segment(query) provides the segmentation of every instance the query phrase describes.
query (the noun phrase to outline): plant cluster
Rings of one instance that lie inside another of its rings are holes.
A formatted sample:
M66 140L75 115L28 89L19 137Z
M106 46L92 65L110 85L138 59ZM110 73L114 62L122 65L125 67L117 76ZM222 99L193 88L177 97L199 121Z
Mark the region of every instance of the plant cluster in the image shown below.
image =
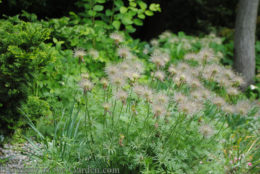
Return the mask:
M105 0L87 0L78 6L84 6L85 12L80 14L71 13L70 18L66 17L44 21L38 21L35 15L24 12L21 16L32 22L23 22L16 16L1 22L0 33L4 36L1 42L0 73L1 95L1 118L12 127L10 120L7 115L15 118L15 124L23 128L25 119L18 121L18 116L23 115L32 129L17 129L14 138L25 137L33 146L31 158L36 160L32 167L53 169L55 174L55 168L64 168L69 173L73 173L73 168L118 168L121 173L259 173L259 102L247 98L240 90L240 86L244 83L243 78L229 67L222 64L229 53L223 44L223 39L219 38L212 34L203 38L188 36L180 32L178 36L166 31L157 38L148 43L132 39L127 32L133 31L134 25L138 25L143 18L150 15L152 11L159 11L159 6L155 4L148 5L141 1L130 0L127 6L122 0L117 0L113 3ZM118 29L125 29L124 33Z
M160 38L152 41L153 46L145 46L142 53L149 57L146 62L140 60L132 49L122 44L123 38L115 33L110 35L118 49L114 50L120 59L118 63L110 63L106 65L105 70L106 76L96 81L88 73L80 72L77 85L74 91L74 98L70 108L63 110L61 118L57 114L54 118L53 131L49 136L44 136L32 122L29 123L37 133L39 139L42 143L41 147L35 146L35 154L38 160L35 166L39 167L46 166L50 168L63 167L67 169L92 167L113 168L119 168L122 173L136 172L149 173L204 173L245 172L257 170L259 153L257 151L259 141L257 137L258 129L259 114L254 103L246 99L238 88L243 82L242 78L231 70L219 64L222 55L210 48L211 42L221 43L220 39L212 35L202 39L183 36L177 37L167 32L162 34ZM76 50L74 56L78 63L89 53L82 50ZM178 54L180 60L173 59L172 54ZM174 48L169 50L168 46Z

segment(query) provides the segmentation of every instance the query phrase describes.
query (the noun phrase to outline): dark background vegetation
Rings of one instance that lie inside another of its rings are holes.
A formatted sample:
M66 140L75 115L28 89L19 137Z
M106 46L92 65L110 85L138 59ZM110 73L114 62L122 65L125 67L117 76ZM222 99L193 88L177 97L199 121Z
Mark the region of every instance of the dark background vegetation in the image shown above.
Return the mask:
M225 28L234 28L235 19L237 3L237 0L147 0L145 1L160 3L162 9L162 13L157 13L152 17L146 19L143 26L138 28L137 32L135 32L134 37L140 38L143 40L149 40L166 30L170 30L173 32L183 31L188 34L192 34L196 35L200 34L209 33L213 28L219 30ZM56 18L64 16L68 16L70 11L81 12L82 9L75 4L80 0L3 0L2 4L0 4L0 15L3 19L3 14L10 16L19 14L24 10L28 12L37 14L39 19ZM129 1L125 0L125 4Z

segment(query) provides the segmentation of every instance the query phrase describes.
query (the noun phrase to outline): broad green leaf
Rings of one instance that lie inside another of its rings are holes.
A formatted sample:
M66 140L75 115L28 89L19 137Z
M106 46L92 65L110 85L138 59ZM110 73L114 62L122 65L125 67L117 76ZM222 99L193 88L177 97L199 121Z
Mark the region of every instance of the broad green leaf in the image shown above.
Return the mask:
M123 14L127 12L128 9L126 7L122 6L121 8L120 6L120 13L124 13Z
M143 21L139 19L134 19L134 24L138 26L142 26L143 25Z
M90 10L89 9L88 14L91 16L95 16L96 15L96 11Z
M133 17L134 16L135 16L137 12L135 11L129 11L128 14Z
M120 21L113 21L112 25L118 30L119 30L121 24Z
M112 11L108 9L108 10L105 11L107 17L108 16L112 16L113 14L113 12Z
M105 3L107 1L105 0L96 0L97 3Z
M145 13L147 16L153 16L154 13L152 11L148 10L146 10Z
M137 4L134 2L130 2L129 5L133 7L136 7Z
M137 30L131 25L127 25L126 28L127 31L131 33L135 32Z
M139 13L141 14L138 14L138 18L143 19L145 19L145 15L143 13Z
M145 2L141 1L139 2L138 3L142 10L145 10L147 8L147 4Z
M122 20L123 24L128 25L133 24L132 17L128 15L124 15L126 16L123 16Z
M104 6L100 5L95 5L93 9L95 10L93 11L102 11L104 8Z
M152 3L151 5L150 3L149 9L152 11L161 11L160 6L159 4Z
M114 2L116 6L120 8L120 7L124 6L124 4L122 0L115 0Z
M90 9L91 8L90 4L84 4L85 9Z

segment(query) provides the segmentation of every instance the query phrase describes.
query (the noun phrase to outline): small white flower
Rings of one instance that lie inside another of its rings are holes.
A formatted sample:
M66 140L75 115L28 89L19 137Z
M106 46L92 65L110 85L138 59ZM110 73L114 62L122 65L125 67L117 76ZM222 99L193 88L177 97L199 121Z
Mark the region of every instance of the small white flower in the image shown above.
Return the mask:
M258 87L254 85L250 85L250 89L253 90L257 89Z

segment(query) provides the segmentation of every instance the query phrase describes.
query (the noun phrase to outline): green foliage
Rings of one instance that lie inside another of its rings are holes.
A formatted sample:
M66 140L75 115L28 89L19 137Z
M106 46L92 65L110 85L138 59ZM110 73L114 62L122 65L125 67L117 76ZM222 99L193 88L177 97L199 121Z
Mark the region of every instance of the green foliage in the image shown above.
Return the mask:
M51 115L51 113L49 103L43 100L39 99L39 97L33 96L29 96L26 103L21 106L22 115L23 113L25 119L25 115L31 119L34 123L36 121L41 117L47 118L46 117Z
M146 16L153 16L154 12L161 11L159 4L151 3L148 7L147 3L141 0L128 0L128 5L122 0L116 0L112 2L108 0L81 0L77 2L79 7L83 7L85 11L79 14L82 18L81 21L92 26L96 30L101 30L103 29L111 31L112 30L118 30L122 28L121 25L125 26L124 27L125 31L129 32L133 32L136 30L134 26L142 26L144 20ZM111 4L112 8L108 8Z
M21 22L17 24L14 24L9 21L1 20L0 34L2 38L0 44L1 45L0 50L1 53L0 58L0 82L1 86L0 93L0 109L1 107L0 116L0 120L1 127L0 134L6 134L12 132L16 125L19 119L20 115L17 109L21 106L21 102L26 101L28 95L31 91L34 84L34 80L37 75L46 64L54 59L52 52L51 45L43 42L48 39L49 39L50 31L49 29L44 29L41 24Z

